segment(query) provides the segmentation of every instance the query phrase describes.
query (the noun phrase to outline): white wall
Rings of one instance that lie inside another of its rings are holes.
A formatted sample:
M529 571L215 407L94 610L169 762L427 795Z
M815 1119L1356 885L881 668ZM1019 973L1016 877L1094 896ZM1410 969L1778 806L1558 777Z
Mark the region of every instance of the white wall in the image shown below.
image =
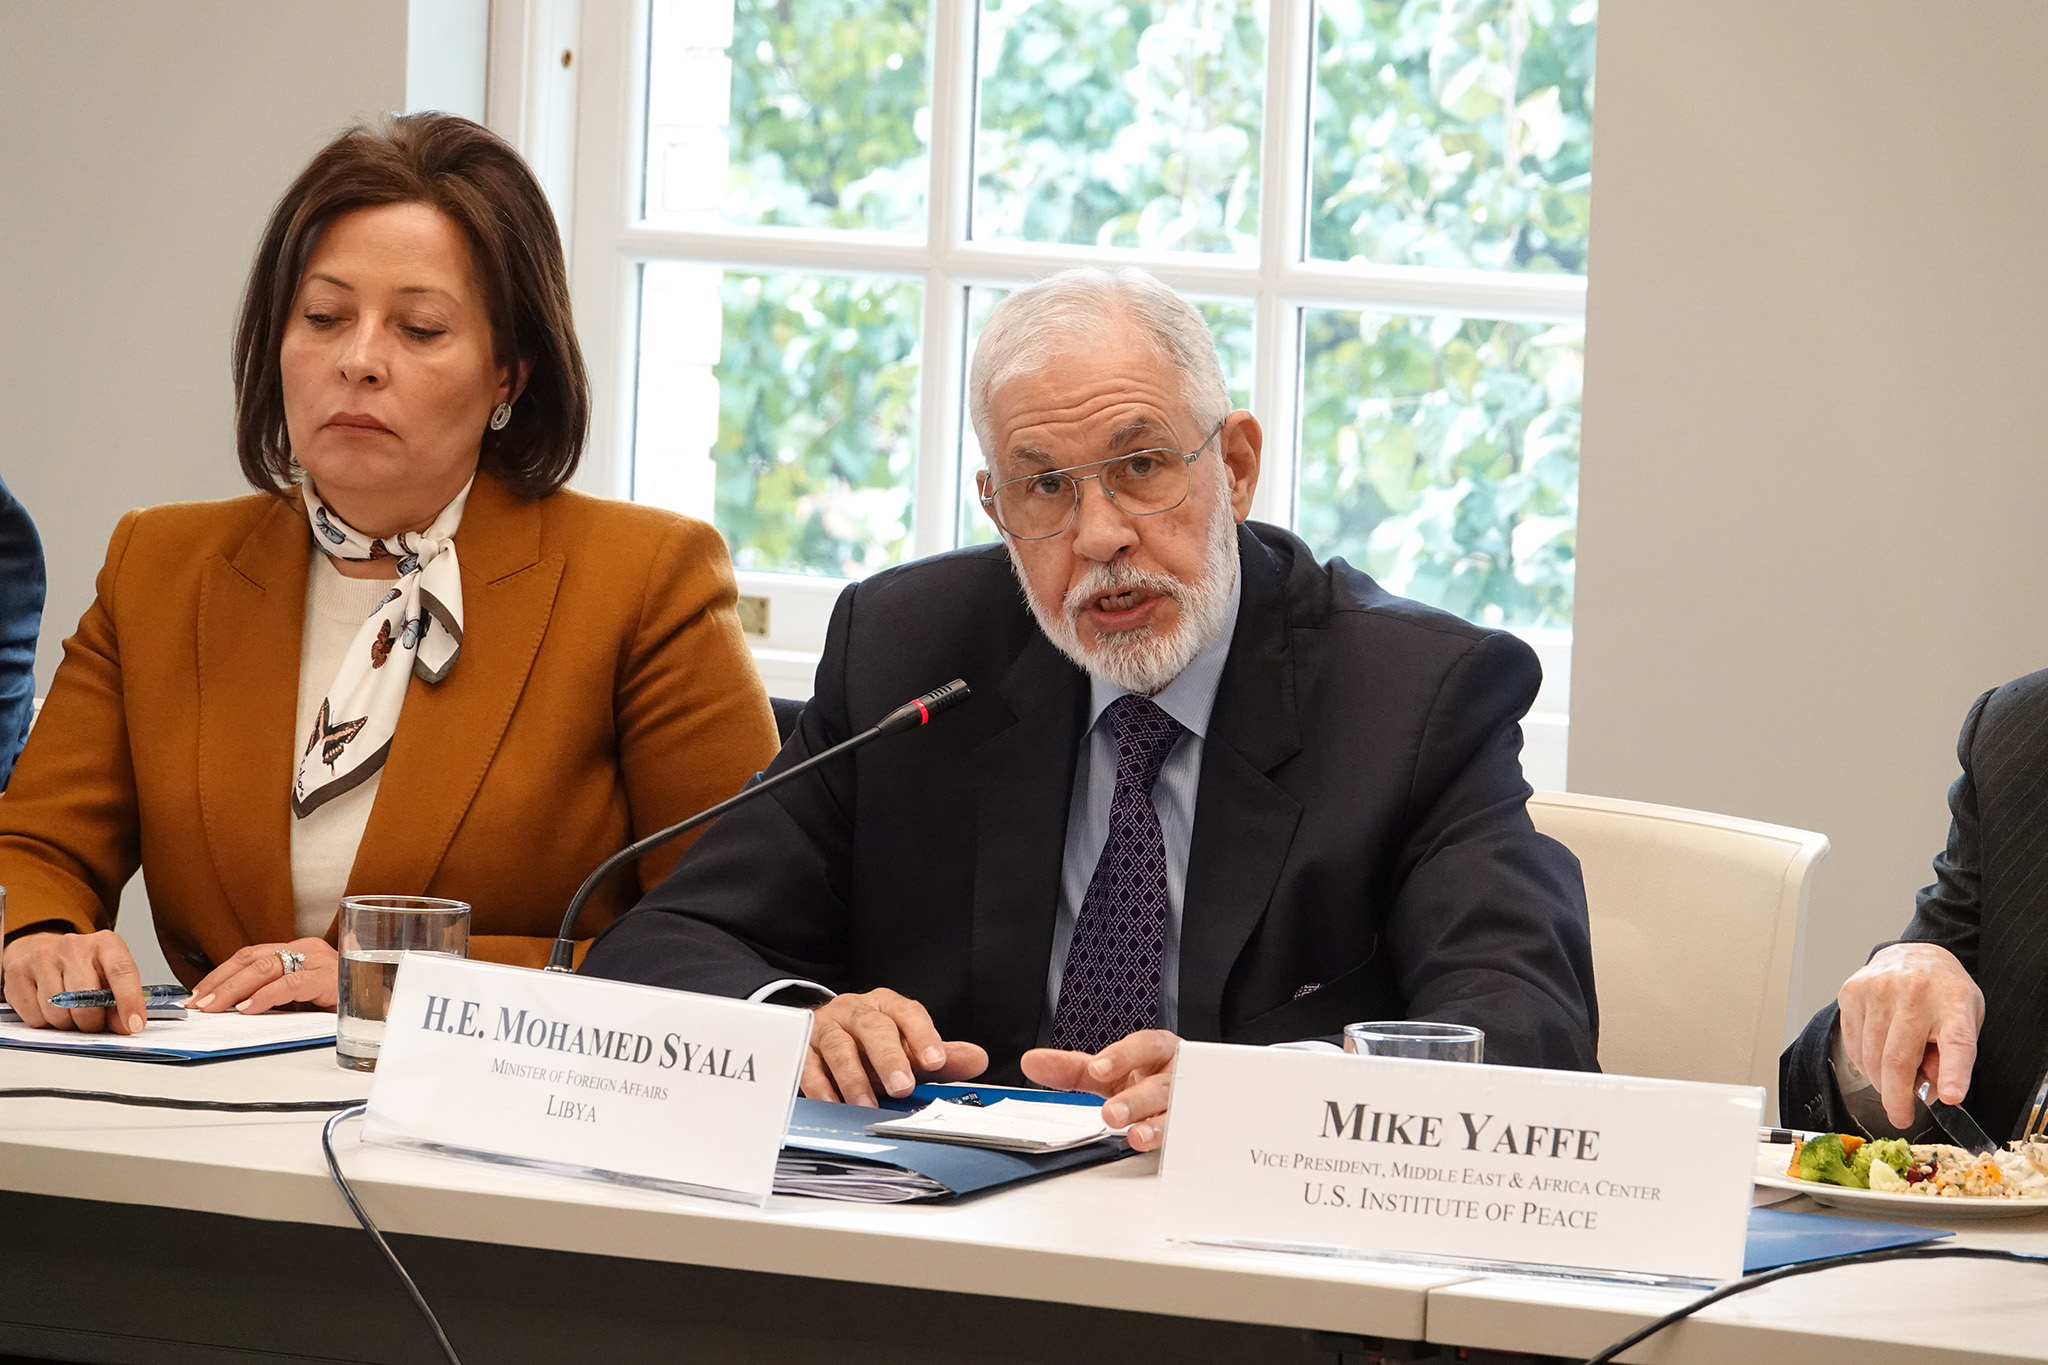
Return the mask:
M259 234L271 206L312 153L346 124L402 107L407 93L407 0L0 0L0 320L0 473L39 523L51 581L38 658L38 685L47 687L66 637L92 599L93 581L118 516L136 506L246 492L233 452L230 346L236 309ZM137 878L119 923L141 951L155 953ZM171 979L155 960L143 963L151 980Z
M93 579L118 516L135 506L247 492L234 458L230 353L234 316L266 213L313 152L350 121L400 107L406 90L406 0L66 0L0 0L0 307L1 473L36 519L44 539L51 586L37 668L45 688L67 636L91 600Z
M1805 0L1624 0L1601 8L1570 773L1575 790L1712 809L1820 830L1835 844L1820 870L1793 1003L1802 1021L1879 940L1897 934L1943 838L1956 732L1972 698L1999 682L2048 663L2048 469L2042 433L2048 425L2048 187L2040 138L2048 118L2048 9L2033 0L1983 0L1969 5Z

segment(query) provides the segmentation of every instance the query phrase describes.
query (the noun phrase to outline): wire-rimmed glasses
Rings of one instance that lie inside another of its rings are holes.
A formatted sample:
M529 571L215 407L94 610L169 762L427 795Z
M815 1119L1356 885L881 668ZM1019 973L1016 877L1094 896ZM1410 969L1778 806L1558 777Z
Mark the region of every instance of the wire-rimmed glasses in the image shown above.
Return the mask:
M1129 516L1150 516L1172 510L1184 502L1192 485L1189 467L1221 432L1221 421L1193 451L1159 448L1134 451L1107 460L1028 474L999 483L981 497L981 502L1004 532L1016 540L1037 540L1059 535L1071 526L1079 510L1082 481L1096 478L1112 503Z

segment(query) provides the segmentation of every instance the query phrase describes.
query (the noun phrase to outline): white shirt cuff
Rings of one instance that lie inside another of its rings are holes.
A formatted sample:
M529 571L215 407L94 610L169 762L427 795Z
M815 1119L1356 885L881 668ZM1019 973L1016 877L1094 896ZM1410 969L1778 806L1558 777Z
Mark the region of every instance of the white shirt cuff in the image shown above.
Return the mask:
M747 1000L756 1003L770 1003L805 1008L815 1007L836 998L836 993L813 982L797 978L784 978L768 983L751 994ZM789 998L781 999L774 998L785 992L792 992Z

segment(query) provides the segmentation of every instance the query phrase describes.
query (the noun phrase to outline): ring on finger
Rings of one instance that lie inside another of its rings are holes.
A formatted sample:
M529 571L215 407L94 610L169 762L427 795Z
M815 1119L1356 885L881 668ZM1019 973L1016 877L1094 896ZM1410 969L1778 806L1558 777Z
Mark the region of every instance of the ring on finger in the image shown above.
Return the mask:
M283 975L289 975L303 970L305 961L305 954L283 948L276 950L280 962Z

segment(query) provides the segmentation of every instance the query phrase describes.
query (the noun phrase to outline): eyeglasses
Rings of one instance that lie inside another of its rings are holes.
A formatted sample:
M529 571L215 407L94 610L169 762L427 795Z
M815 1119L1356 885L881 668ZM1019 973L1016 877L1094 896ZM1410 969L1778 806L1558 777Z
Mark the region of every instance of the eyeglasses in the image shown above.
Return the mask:
M1150 516L1172 510L1184 503L1191 486L1189 467L1221 432L1222 422L1190 452L1162 448L1134 451L1108 460L1038 472L1003 481L980 498L1003 531L1016 540L1037 540L1059 535L1071 526L1079 510L1082 481L1096 478L1113 504L1130 516ZM1076 473L1091 468L1095 473Z

